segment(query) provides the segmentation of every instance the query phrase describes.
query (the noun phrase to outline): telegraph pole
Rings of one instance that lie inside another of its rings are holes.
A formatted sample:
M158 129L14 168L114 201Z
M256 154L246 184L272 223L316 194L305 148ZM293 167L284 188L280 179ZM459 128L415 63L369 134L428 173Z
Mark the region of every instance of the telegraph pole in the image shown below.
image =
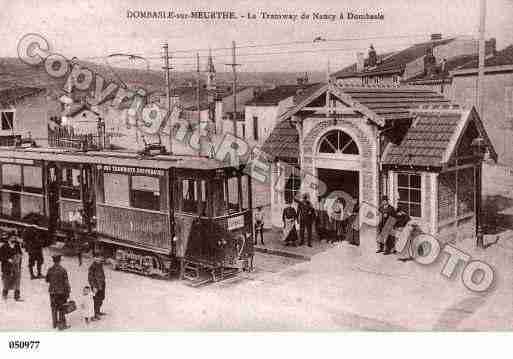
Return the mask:
M225 64L232 67L233 75L233 82L232 86L233 96L233 114L232 118L233 124L233 132L234 136L237 136L237 121L236 117L237 109L236 96L237 80L237 76L236 67L241 65L236 63L236 46L235 41L232 41L232 63L230 64Z
M477 104L479 113L482 119L484 115L483 111L484 109L484 87L485 65L485 30L486 8L486 0L480 0L480 14L479 33L478 56L478 69L477 94Z
M164 64L163 68L165 76L166 88L166 102L168 115L169 131L169 151L172 155L172 148L173 136L172 132L171 113L171 91L170 71L172 68L169 63L169 58L170 60L169 54L168 43L166 42L163 46L164 54L163 56L164 60Z
M197 69L196 67L197 77L197 82L196 80L197 86L196 90L197 104L197 124L198 138L199 146L198 155L201 156L202 144L201 117L200 100L200 66L199 53L196 53L196 61Z

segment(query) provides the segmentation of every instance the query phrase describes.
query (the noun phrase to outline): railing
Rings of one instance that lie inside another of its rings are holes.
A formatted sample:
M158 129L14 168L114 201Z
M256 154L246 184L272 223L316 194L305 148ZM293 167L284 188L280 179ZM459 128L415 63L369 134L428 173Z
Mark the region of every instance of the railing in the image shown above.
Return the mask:
M145 246L155 247L161 249L171 250L171 245L169 215L167 214L153 211L112 206L105 204L98 204L97 211L97 233L119 240L126 241Z
M73 148L84 151L91 150L99 150L107 148L110 148L110 136L100 131L95 133L79 134L75 133L75 130L71 127L59 126L54 128L48 127L48 139L50 147L58 147Z

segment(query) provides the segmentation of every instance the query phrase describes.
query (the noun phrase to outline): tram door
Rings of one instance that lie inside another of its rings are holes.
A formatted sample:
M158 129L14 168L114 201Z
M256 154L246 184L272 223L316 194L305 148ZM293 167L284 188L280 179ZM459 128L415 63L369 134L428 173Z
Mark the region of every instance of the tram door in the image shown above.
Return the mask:
M50 234L54 234L57 228L59 217L59 170L55 164L49 164L47 170L47 181L48 203L48 214L49 220L48 227Z
M84 215L83 221L86 228L87 232L91 232L93 224L91 219L96 215L95 196L95 191L93 173L92 167L88 165L83 165L81 168L81 172L80 179L82 203Z

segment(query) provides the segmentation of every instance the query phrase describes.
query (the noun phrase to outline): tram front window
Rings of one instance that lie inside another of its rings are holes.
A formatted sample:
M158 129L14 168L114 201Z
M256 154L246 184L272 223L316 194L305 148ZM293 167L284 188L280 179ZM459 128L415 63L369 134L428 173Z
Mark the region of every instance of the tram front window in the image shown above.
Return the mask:
M78 200L80 199L80 170L73 168L65 168L62 170L61 189L61 197L69 199L73 199Z
M248 209L249 205L249 181L246 174L241 176L232 177L221 179L217 179L212 182L213 192L213 198L214 216L220 216L229 215L241 212Z

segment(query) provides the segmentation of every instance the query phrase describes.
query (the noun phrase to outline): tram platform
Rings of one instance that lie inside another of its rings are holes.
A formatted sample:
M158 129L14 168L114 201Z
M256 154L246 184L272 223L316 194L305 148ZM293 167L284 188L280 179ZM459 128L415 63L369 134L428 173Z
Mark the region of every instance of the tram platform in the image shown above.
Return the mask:
M335 245L330 243L329 243L324 240L320 242L314 230L312 241L312 247L308 247L306 243L301 246L285 246L285 245L282 239L282 228L273 227L264 229L264 246L259 243L254 247L256 252L264 253L302 260L309 261L315 255L325 251Z

